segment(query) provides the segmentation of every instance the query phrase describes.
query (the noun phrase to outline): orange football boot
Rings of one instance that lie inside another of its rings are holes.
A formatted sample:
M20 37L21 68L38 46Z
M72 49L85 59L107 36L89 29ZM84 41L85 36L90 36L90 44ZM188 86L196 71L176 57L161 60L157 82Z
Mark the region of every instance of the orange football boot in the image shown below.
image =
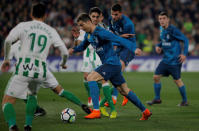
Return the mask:
M152 115L152 111L151 113L148 109L144 109L146 110L142 113L142 118L141 116L140 120L148 120L148 118Z
M84 117L87 119L91 119L100 118L101 116L100 110L95 110L95 109L92 111L93 112L88 115Z
M128 100L125 96L124 96L122 104L122 106L125 106L127 104Z

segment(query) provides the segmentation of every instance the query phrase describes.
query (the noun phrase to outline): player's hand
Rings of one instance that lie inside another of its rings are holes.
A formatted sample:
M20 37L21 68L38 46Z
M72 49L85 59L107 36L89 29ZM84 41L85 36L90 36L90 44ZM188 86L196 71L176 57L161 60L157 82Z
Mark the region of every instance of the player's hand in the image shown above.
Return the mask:
M3 63L1 67L1 71L4 72L8 72L8 71L10 68L10 61L9 60L5 60L4 62L3 60Z
M182 63L186 60L186 56L182 54L180 56L179 54L179 59L180 63Z
M72 55L74 51L73 47L72 49L71 47L68 51L70 56L71 55Z
M162 50L162 48L161 48L157 46L156 45L155 49L158 54L160 54Z
M134 34L124 34L120 35L121 37L126 38L130 38L136 35Z
M138 48L136 48L135 53L136 56L141 56L142 54L142 50Z

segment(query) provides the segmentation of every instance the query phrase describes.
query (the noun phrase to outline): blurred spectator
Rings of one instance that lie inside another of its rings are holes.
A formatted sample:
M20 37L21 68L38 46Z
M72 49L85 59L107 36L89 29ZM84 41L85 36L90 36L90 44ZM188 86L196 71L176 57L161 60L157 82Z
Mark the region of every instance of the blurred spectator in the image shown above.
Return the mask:
M102 9L104 16L104 22L106 23L110 13L110 9L112 5L116 2L120 3L123 8L123 13L131 18L135 25L136 36L137 40L137 45L143 49L146 55L153 54L153 48L151 51L151 45L157 44L159 41L159 33L157 30L159 29L159 25L156 18L159 11L163 10L167 10L170 16L172 16L171 23L175 25L180 29L186 34L191 35L190 39L190 50L194 45L194 53L190 53L190 55L199 55L199 7L199 0L136 0L83 0L85 1L77 0L17 0L0 0L0 53L0 57L2 57L3 48L3 42L9 31L20 22L31 20L29 15L32 1L45 1L47 8L47 18L46 23L56 28L65 42L67 47L73 47L73 40L70 31L71 27L74 22L77 15L82 12L88 12L89 9L94 6L98 6ZM59 55L59 53L56 49L52 47L48 55ZM146 30L150 30L149 34Z

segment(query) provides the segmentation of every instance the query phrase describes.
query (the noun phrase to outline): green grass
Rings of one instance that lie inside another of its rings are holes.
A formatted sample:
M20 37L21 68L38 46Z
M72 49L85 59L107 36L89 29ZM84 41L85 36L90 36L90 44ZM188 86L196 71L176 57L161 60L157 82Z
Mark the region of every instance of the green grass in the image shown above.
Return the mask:
M182 73L182 78L186 86L188 99L190 106L186 107L177 107L176 105L181 102L181 97L178 90L171 77L162 79L162 86L161 97L163 102L161 105L147 106L153 113L152 117L147 121L138 121L141 116L141 112L133 105L130 102L124 107L121 106L122 100L123 99L121 95L118 96L118 102L116 106L118 113L117 119L111 119L104 117L100 119L92 120L88 120L84 119L85 113L77 106L62 98L55 94L49 89L41 89L38 95L38 101L39 105L46 109L47 115L42 117L38 117L34 119L33 124L33 131L77 131L121 131L144 130L156 130L154 131L164 130L195 131L199 130L199 73ZM148 100L152 100L154 95L153 88L153 84L152 73L124 73L127 82L129 87L134 91L144 104ZM56 78L65 89L72 92L77 96L85 103L87 102L87 94L83 86L81 73L55 73ZM71 124L66 124L61 121L60 116L60 112L67 107L71 108L76 111L77 115L77 119L75 123ZM15 107L17 118L17 123L20 128L22 131L25 119L25 105L22 100L18 100L14 107ZM5 87L11 75L9 74L4 74L0 76L0 102L2 99ZM0 109L0 131L7 131L8 127L4 120L3 114Z

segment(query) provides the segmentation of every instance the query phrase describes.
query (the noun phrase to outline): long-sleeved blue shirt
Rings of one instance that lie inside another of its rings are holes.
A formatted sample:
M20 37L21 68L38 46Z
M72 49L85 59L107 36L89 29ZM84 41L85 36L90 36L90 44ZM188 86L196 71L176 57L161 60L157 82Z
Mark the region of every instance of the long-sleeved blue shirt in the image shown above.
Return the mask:
M106 30L101 27L97 26L94 31L93 33L86 33L84 40L77 46L73 48L74 50L74 52L80 52L86 49L89 44L91 44L100 58L103 64L120 65L120 61L118 57L113 48L113 46L112 42L118 43L118 44L127 48L134 54L134 53L136 49L136 45L134 44L132 44L132 42L126 39L120 37Z
M117 21L113 21L112 17L109 18L108 22L109 30L111 30L114 34L118 35L127 34L135 34L135 30L133 22L126 16L124 15L122 15L122 18ZM131 41L133 42L137 42L136 41L136 37L134 36L130 38L127 39ZM135 44L137 43L133 43Z
M163 62L166 64L171 65L176 65L181 64L179 60L179 56L180 54L184 54L186 56L188 53L188 48L189 42L185 35L184 34L180 32L181 31L174 26L173 25L169 25L167 29L162 29L164 28L160 27L160 37L161 41L157 46L161 47L163 50L164 55L162 61ZM182 53L181 48L180 41L183 41L184 45L184 49Z

